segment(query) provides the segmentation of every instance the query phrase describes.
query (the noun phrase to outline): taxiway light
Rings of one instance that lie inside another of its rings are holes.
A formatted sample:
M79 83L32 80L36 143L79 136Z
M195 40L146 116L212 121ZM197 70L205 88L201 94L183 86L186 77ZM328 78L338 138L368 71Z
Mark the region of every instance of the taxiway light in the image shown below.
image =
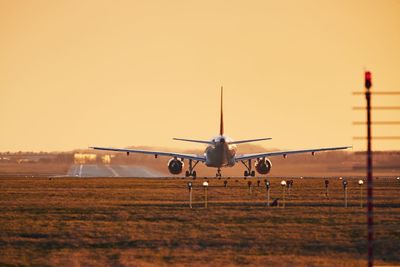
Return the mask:
M343 187L346 188L347 186L347 182L348 181L344 180L343 180L342 184L343 182Z
M360 186L364 184L364 181L360 179L358 182L358 183Z
M395 178L399 181L400 181L400 177Z
M339 180L342 180L344 178L340 177L339 176Z
M202 187L208 187L208 185L209 185L207 181L204 181L202 185L204 186Z
M270 185L270 183L271 182L267 181L265 183L266 188L269 189Z
M282 187L286 186L286 184L287 184L285 180L282 180L281 183L280 183Z
M192 189L192 183L191 182L187 182L189 183L187 184L189 189Z

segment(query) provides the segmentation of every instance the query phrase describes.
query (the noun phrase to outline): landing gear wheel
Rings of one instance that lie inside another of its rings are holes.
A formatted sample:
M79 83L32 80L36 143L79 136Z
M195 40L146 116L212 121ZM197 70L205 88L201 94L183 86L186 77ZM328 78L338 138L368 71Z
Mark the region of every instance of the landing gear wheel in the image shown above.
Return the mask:
M217 170L216 177L221 178L222 177L221 172L222 171L218 168Z
M249 173L246 169L244 172L244 176L246 177L249 176Z
M251 171L251 176L254 177L255 177L255 171L253 171L255 170Z
M186 172L186 177L193 177L191 178L196 179L197 174L195 170L194 172L194 169L199 162L200 161L195 161L194 166L191 158L189 161L189 167L187 171Z

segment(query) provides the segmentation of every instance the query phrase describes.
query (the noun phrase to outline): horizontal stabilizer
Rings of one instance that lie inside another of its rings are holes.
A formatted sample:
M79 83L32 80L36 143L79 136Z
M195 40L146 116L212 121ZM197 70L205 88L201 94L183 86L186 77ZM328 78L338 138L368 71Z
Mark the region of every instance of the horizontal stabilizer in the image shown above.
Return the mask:
M183 141L190 142L199 143L208 144L210 145L214 143L211 141L198 140L186 139L177 138L173 138L173 140Z
M266 140L270 140L273 138L260 138L258 139L254 139L242 140L229 142L229 144L237 144L246 143L260 141Z

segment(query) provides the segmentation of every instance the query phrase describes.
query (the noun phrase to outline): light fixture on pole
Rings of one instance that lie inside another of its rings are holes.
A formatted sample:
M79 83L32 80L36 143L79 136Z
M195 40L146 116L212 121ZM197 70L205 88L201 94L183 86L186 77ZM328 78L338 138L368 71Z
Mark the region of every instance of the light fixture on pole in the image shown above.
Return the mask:
M329 180L326 179L325 182L325 197L328 198L328 192Z
M253 193L252 192L252 182L250 181L248 181L248 186L249 194Z
M345 178L342 183L343 184L344 196L344 205L346 209L347 207L347 181Z
M360 206L362 209L363 205L363 186L364 182L361 178L358 182L358 184L360 187Z
M283 205L282 207L285 208L285 196L286 186L287 184L285 180L282 180L280 184L281 184L282 189Z
M267 207L271 206L270 205L270 182L266 180L265 183L266 188L267 192Z
M188 184L189 196L189 207L192 208L192 182L188 182L187 186Z
M208 205L207 200L207 189L209 185L207 181L204 181L203 183L205 198L204 197L205 203L205 207L206 209Z

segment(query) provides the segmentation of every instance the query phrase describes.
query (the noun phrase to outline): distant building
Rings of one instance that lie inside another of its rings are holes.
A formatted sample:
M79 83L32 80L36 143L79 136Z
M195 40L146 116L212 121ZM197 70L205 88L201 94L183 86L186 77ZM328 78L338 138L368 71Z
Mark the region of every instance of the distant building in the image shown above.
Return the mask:
M111 159L115 156L114 155L110 155L108 154L97 157L97 155L96 154L84 153L75 153L74 156L74 163L77 164L96 163L100 163L100 159L102 164L109 164L111 163Z
M105 164L109 164L111 163L111 159L116 156L114 155L105 154L107 155L103 155L101 159L102 159L102 163Z
M17 162L18 164L27 163L37 163L38 161L38 159L26 158L20 158L22 159L18 159Z
M0 157L0 161L3 162L10 162L11 161L9 157Z
M74 163L77 164L93 163L96 162L97 156L96 154L82 153L75 153L74 156Z

